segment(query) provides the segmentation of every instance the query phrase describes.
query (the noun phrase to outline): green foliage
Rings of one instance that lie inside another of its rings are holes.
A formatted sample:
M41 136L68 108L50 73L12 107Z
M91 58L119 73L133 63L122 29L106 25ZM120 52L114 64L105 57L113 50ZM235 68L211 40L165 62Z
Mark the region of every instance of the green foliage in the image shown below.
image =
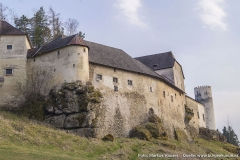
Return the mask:
M43 7L39 7L41 8L36 12L31 20L31 31L30 38L32 42L35 47L39 47L50 41L51 37L51 31L49 27L48 20L48 18Z
M27 101L21 106L22 112L21 110L22 115L28 117L29 119L33 119L37 120L42 121L45 119L45 108L46 102L43 100L38 100L36 101Z
M239 146L240 144L239 139L238 141L238 137L235 133L231 126L228 126L226 129L225 125L223 129L223 134L226 138L228 143L230 143L236 146Z
M188 124L194 116L193 110L191 109L186 105L185 106L185 119L184 120L185 124Z
M21 31L25 33L30 34L31 27L30 24L31 22L29 18L28 18L24 15L23 15L19 18L15 18L14 22L16 27Z

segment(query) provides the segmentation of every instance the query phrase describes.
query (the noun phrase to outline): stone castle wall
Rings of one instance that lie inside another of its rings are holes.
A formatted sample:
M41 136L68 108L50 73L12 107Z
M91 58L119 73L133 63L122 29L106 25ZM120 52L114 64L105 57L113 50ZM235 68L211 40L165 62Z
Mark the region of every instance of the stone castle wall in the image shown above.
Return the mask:
M79 80L83 82L87 82L89 78L88 52L88 50L86 47L70 45L70 46L65 47L57 50L51 51L51 52L28 59L28 73L35 72L39 70L47 71L46 72L46 74L48 74L47 78L43 81L46 82L46 86L42 92L46 94L48 93L53 86L61 86L62 83L67 82L73 82Z
M151 77L140 74L125 71L95 64L90 64L90 79L95 88L98 88L101 92L104 98L103 99L102 105L104 109L104 117L99 125L102 130L100 134L102 135L110 133L116 136L128 136L129 132L133 127L142 123L146 120L149 109L152 108L155 114L161 118L163 122L164 127L170 136L174 137L173 136L174 129L177 128L183 130L185 126L184 122L185 110L184 106L185 100L185 96L181 93L159 80ZM118 82L113 82L113 77L118 78ZM132 85L128 85L128 80L132 80ZM114 86L119 88L117 92L114 91ZM97 78L98 74L102 76L101 80ZM165 98L163 93L165 90Z
M215 130L216 129L215 120L214 107L213 103L211 87L209 86L201 86L199 87L195 87L194 90L195 96L195 100L204 105L205 110L205 114L206 126L207 128Z

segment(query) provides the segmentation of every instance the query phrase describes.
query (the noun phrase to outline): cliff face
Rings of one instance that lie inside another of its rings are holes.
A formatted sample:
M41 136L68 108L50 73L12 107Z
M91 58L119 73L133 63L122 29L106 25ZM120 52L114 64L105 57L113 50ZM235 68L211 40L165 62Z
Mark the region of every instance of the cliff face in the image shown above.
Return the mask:
M101 101L102 95L99 90L95 90L93 85L88 81L85 86L81 81L79 81L72 83L64 83L58 91L56 88L51 89L47 103L45 108L47 113L46 112L46 117L45 122L49 123L54 126L58 128L64 129L82 136L91 137L95 137L96 135L97 122L99 117L101 117Z
M63 129L81 136L90 137L102 137L108 134L111 134L118 137L128 137L131 130L135 127L148 121L150 114L146 107L147 101L145 97L137 92L128 92L116 94L110 94L109 92L105 92L101 93L98 89L94 89L94 87L90 81L85 84L84 85L81 81L77 81L72 83L63 83L61 87L58 89L55 87L51 89L48 96L49 96L45 106L46 113L45 122L49 123L57 128ZM167 128L162 124L167 133L171 138L171 133L168 132L169 128ZM182 130L178 128L173 128L179 130ZM152 112L155 111L151 108Z

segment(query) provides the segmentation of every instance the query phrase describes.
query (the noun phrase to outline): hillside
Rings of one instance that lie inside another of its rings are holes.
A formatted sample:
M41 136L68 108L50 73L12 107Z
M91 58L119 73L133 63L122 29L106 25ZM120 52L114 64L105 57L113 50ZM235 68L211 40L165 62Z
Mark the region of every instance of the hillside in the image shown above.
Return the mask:
M227 151L228 150L233 152L237 149L233 145L213 141L209 142L202 139L196 139L191 143L184 141L181 142L173 140L169 141L156 140L148 141L144 141L136 139L121 138L117 138L112 142L105 142L99 139L88 139L73 135L33 121L29 121L28 119L4 112L0 112L0 159L23 160L34 159L61 160L97 159L139 159L138 155L145 157L150 155L148 154L155 154L151 156L159 156L167 154L170 156L173 155L178 155L178 159L187 159L182 157L183 154L203 155L208 154L213 154L211 155L219 154L230 155L228 154L236 155ZM151 158L142 158L146 160ZM237 158L229 158L233 160ZM196 159L195 157L190 159ZM218 159L224 159L223 157Z

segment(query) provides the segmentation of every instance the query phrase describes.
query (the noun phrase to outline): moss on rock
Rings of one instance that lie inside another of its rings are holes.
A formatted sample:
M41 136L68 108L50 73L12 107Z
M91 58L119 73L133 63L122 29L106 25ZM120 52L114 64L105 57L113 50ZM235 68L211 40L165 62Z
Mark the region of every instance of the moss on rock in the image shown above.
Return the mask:
M134 127L130 132L130 136L129 134L130 138L131 138L135 137L142 140L146 140L148 141L150 140L152 136L150 132L143 126L139 126L141 125Z

